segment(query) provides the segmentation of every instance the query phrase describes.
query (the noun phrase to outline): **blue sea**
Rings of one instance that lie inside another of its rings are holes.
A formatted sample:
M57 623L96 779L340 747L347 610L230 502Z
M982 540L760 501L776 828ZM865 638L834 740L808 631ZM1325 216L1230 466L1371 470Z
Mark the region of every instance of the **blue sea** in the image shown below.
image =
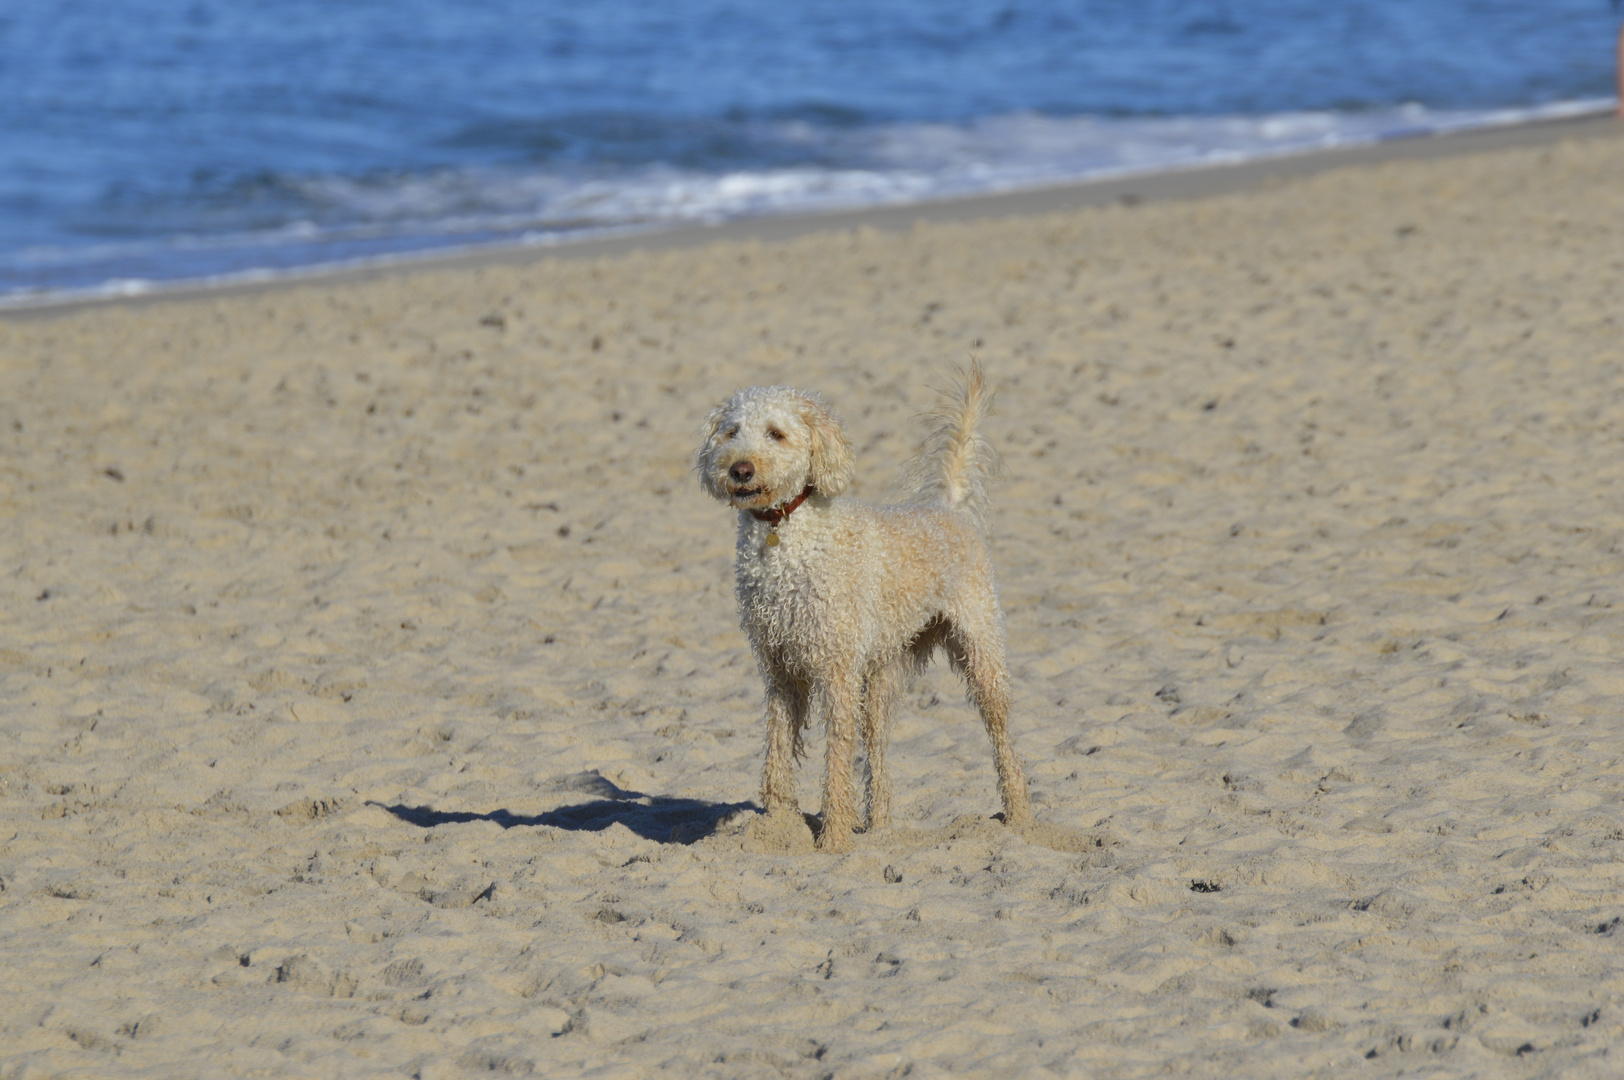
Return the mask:
M612 232L949 197L1131 172L1146 172L1612 109L1618 12L1609 0L836 0L799 4L712 0L163 0L20 0L0 6L0 303L28 303L63 295L139 292L182 281L263 275L489 243L551 244Z

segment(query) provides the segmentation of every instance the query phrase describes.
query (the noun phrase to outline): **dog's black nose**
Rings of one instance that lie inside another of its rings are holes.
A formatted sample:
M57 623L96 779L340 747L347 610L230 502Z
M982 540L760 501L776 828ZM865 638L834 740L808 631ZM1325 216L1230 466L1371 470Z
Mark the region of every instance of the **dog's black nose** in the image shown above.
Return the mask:
M756 471L752 463L748 461L740 461L733 464L727 473L733 481L741 484L749 482L754 476Z

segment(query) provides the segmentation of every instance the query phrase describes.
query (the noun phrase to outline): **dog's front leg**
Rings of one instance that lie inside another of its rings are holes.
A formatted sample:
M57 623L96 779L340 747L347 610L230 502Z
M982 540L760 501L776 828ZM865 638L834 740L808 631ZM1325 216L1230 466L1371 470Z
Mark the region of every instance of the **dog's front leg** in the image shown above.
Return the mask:
M822 827L817 839L817 848L831 852L845 851L850 847L852 834L857 822L852 771L861 698L861 679L848 670L835 671L815 692L826 726L826 772L822 811Z
M764 664L762 672L766 688L767 751L762 784L762 803L768 815L798 811L794 770L795 762L801 751L800 736L806 722L807 702L805 689L787 675L769 670Z

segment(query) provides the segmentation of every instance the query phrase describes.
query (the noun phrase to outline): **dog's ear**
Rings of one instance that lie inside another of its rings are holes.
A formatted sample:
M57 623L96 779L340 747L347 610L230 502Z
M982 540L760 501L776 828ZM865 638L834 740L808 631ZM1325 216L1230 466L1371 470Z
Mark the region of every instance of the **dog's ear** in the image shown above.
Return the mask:
M716 405L707 415L702 426L702 445L708 445L718 432L727 414L731 402L727 401Z
M729 402L723 402L712 409L706 417L702 426L702 436L696 458L696 468L699 472L701 484L708 489L707 466L714 440L728 413Z
M851 480L853 469L853 453L851 443L840 423L820 398L813 394L802 394L800 417L809 430L811 438L809 484L822 494L832 497L844 491Z

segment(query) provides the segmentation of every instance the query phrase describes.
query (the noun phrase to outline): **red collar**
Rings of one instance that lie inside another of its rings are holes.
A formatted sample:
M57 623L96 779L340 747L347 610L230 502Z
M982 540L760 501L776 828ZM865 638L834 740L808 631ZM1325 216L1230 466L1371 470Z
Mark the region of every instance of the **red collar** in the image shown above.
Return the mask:
M775 527L788 518L792 512L796 509L813 493L814 489L812 485L807 485L798 496L778 507L761 510L752 509L748 512L758 520L768 523Z

